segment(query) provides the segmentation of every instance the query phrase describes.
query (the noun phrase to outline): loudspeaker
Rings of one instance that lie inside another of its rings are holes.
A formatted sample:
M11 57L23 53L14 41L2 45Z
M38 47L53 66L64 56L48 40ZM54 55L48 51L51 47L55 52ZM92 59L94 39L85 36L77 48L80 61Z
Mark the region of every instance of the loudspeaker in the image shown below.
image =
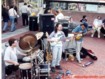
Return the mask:
M39 21L40 31L43 31L44 33L47 32L50 34L54 29L54 15L50 14L43 14L41 15L40 16Z
M66 37L68 36L68 31L69 27L68 29L69 25L68 23L64 23L62 24L63 28L63 31Z
M29 30L32 31L38 31L38 27L37 18L36 16L33 16L29 17Z

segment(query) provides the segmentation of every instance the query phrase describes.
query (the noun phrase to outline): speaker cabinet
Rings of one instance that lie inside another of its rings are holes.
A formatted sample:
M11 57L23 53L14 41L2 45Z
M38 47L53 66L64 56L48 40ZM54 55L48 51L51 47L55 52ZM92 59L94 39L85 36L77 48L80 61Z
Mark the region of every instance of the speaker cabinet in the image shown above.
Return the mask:
M33 16L29 17L29 30L32 31L38 31L38 27L37 18L36 16Z
M47 32L50 34L54 29L54 15L50 14L42 14L41 16L40 14L39 23L40 31L43 31L44 33Z

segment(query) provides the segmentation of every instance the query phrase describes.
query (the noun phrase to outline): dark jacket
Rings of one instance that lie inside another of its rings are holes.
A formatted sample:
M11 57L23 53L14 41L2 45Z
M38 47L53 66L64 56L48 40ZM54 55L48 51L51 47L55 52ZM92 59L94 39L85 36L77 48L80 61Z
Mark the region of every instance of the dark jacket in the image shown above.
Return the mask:
M8 22L9 18L8 10L6 8L2 8L2 17L4 22Z

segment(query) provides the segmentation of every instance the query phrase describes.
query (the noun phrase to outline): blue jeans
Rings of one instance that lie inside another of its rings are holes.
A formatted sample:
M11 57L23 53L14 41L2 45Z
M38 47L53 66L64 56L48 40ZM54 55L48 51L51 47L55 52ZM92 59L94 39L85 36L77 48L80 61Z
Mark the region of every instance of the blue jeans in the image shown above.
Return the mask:
M82 42L80 41L76 41L76 57L79 63L81 63L80 53L82 46Z
M8 22L4 22L3 31L6 31L8 26Z
M52 49L52 53L53 57L51 65L53 67L61 65L60 64L62 53L62 46L52 46L51 49Z
M15 17L14 16L10 16L11 26L11 31L12 31L16 30L15 21L14 23Z

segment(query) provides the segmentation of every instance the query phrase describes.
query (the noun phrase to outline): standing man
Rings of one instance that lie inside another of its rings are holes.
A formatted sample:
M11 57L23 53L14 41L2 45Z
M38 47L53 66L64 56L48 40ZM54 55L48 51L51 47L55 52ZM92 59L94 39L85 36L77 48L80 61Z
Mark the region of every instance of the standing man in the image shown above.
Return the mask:
M3 27L3 32L5 32L7 30L8 26L9 17L8 10L7 8L3 7L3 4L2 7L2 16L4 24Z
M23 26L27 26L28 24L28 13L29 11L28 10L27 3L24 3L23 7L22 5L20 12L21 10L22 16Z
M84 35L87 31L85 24L81 23L83 24L81 24L74 29L73 29L72 33L76 36L79 36L79 34L81 38L80 39L76 39L76 55L77 61L81 64L80 51L82 47L83 39L83 33Z

